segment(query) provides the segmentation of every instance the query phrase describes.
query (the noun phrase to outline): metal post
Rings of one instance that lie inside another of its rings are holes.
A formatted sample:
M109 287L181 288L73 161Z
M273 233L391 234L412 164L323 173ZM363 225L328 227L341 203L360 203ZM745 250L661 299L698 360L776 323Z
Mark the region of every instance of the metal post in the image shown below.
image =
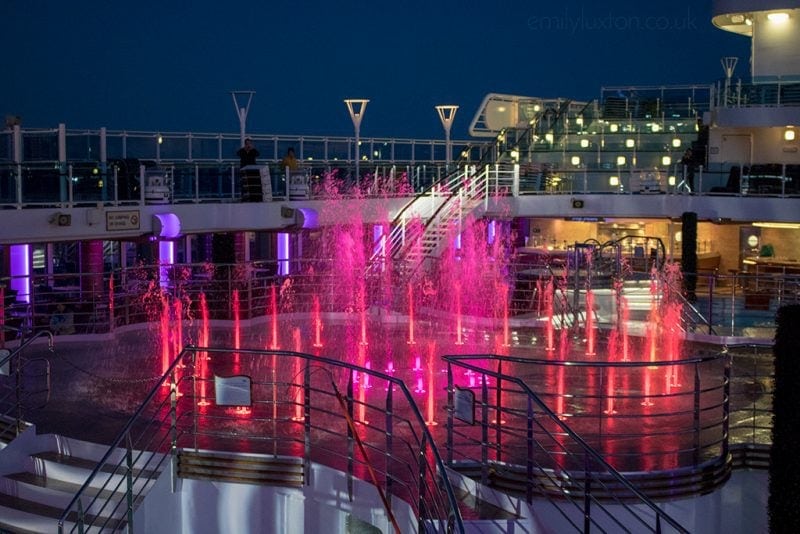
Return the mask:
M236 111L240 126L240 145L241 143L243 146L246 135L246 121L252 99L256 91L245 90L243 91L232 91L231 94ZM244 106L240 106L237 97L239 96L248 98Z
M355 138L355 180L358 181L359 177L360 146L360 127L367 104L370 100L366 99L345 99L344 102L348 109L349 114L354 126Z
M448 171L452 161L451 129L455 116L457 110L459 106L455 105L438 105L434 107L437 110L440 120L445 131L446 164Z
M100 175L103 181L101 193L101 199L105 202L108 198L108 191L109 187L108 182L107 148L107 131L106 127L101 127L100 132L99 144L100 164Z
M59 199L63 204L67 199L67 178L66 174L67 168L66 141L66 129L64 123L59 123L57 132L58 148L59 180Z

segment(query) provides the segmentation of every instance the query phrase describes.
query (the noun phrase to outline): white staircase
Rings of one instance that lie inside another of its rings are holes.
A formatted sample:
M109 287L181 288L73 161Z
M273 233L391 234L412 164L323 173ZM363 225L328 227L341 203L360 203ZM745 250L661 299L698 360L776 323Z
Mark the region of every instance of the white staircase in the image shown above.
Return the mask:
M59 519L92 472L108 451L106 446L50 434L37 435L34 428L30 428L11 443L0 454L0 529L18 533L57 533ZM98 532L101 527L111 532L125 527L128 511L128 482L133 481L134 507L140 502L159 474L155 469L163 464L161 455L135 452L131 455L134 460L130 479L126 468L124 473L107 467L90 481L88 490L83 494L80 507L86 521L95 525L84 532ZM78 511L71 511L64 524L65 532L77 531ZM105 465L125 465L125 449L112 452L111 459Z
M469 165L454 173L417 196L404 207L392 222L390 233L382 238L384 243L378 243L372 261L379 261L381 256L404 260L411 273L427 258L439 256L458 232L468 216L488 210L489 197L517 191L519 182L519 166L494 164L480 169Z

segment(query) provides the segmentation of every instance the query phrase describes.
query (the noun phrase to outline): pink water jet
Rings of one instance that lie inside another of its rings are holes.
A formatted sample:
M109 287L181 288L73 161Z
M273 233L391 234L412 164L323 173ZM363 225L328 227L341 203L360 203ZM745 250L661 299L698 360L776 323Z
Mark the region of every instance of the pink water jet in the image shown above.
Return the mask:
M196 355L196 362L197 374L199 378L199 397L198 406L207 406L211 403L207 399L208 362L209 358L207 351L202 351ZM208 347L210 339L209 331L209 315L208 306L205 294L201 292L199 299L201 322L198 342L201 347Z
M435 349L436 345L435 341L430 341L428 349L427 371L428 379L426 411L426 425L430 426L434 426L438 424L434 419L435 409Z
M241 347L241 336L240 313L240 307L239 294L238 290L234 289L232 297L233 315L234 341L234 365L239 366L239 350Z
M408 299L409 321L408 327L409 329L408 344L412 345L415 344L414 327L414 311L413 286L411 282L409 282L407 291L408 293Z
M315 341L313 346L317 348L321 348L322 346L321 336L322 326L321 314L319 296L314 294L313 299L313 308L315 336Z
M294 415L292 418L293 421L302 421L305 419L304 414L304 395L302 375L303 371L302 366L303 359L296 356L293 360L293 378L291 382L295 384L294 407ZM301 332L299 327L294 327L293 332L294 350L299 353L302 352Z
M499 285L501 289L500 294L502 299L503 311L502 315L503 323L503 341L502 345L505 347L510 347L509 311L509 286L505 282Z
M585 311L586 315L585 325L586 335L586 349L585 356L596 356L595 345L595 338L596 336L594 314L594 294L591 289L587 289L585 296L586 307Z
M546 350L550 352L555 351L554 334L554 327L553 323L554 315L554 291L552 278L549 278L545 285L543 298L545 311L545 330Z
M274 284L270 286L271 302L270 301L271 318L271 342L268 348L271 350L279 350L278 333L278 313L277 292L277 288Z

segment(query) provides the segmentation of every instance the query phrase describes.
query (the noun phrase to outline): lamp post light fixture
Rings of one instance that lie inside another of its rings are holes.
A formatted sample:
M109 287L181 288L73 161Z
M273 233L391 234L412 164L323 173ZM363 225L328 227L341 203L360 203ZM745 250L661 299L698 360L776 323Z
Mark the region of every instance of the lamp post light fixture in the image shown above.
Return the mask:
M438 105L434 107L437 110L440 120L445 131L446 163L446 165L449 169L452 159L452 150L450 137L451 129L459 105Z
M246 137L246 121L252 99L255 91L246 90L244 91L232 91L231 94L236 111L240 126L240 144L244 146L244 141ZM242 106L239 103L237 97L246 98L246 104Z
M354 126L355 138L355 175L357 181L359 177L360 149L360 127L367 104L370 101L367 99L345 99L344 102L348 109L349 114Z

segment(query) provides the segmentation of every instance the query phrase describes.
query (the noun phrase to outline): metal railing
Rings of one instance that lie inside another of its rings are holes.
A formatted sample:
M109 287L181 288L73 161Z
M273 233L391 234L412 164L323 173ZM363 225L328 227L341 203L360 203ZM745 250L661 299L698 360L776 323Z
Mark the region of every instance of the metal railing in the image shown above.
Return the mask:
M727 480L727 444L729 364L725 357L713 356L661 363L567 362L511 358L492 355L445 356L448 366L447 463L499 489L524 494L529 503L536 499L555 512L547 519L552 530L653 531L688 531L655 504L646 494L651 493L665 497L701 491L701 487L715 487ZM646 380L646 376L666 373L681 377L690 384L667 392L660 388L647 393L636 387L621 389L608 384L614 380ZM648 486L645 481L624 476L619 472L632 467L632 471L670 471L671 477L666 485ZM535 393L528 384L548 384ZM586 376L577 382L573 366ZM643 418L656 423L650 428L643 428ZM571 383L569 394L556 384ZM676 459L687 457L686 466L674 464Z
M334 261L308 258L284 262L260 261L232 265L203 263L166 266L146 265L100 273L38 274L30 277L29 303L8 301L2 317L6 325L32 331L52 330L56 335L107 333L124 326L149 322L160 316L163 308L162 293L183 301L184 314L196 314L201 294L206 299L212 319L250 319L271 315L273 298L280 313L311 312L316 302L322 312L342 312L354 306L338 288L344 282ZM712 271L697 274L696 302L682 302L684 331L713 335L769 338L773 337L775 312L782 305L800 302L800 275L764 273L758 275L749 273L722 274ZM531 326L547 317L542 302L546 281L553 280L553 290L568 292L575 284L582 295L587 288L595 291L595 305L600 308L597 324L601 327L617 324L621 307L614 302L614 292L633 298L626 286L616 289L610 286L614 279L595 273L589 287L584 278L572 276L562 281L566 256L574 252L554 251L547 256L523 257L508 263L505 274L487 270L484 277L502 276L501 282L509 288L504 301L496 299L470 312L492 321L499 329L504 319L502 311L507 304L511 322L521 315L528 317ZM409 287L398 288L384 275L377 273L366 277L364 304L390 312L408 313ZM424 280L416 280L410 289L430 312L452 310L446 294L428 295ZM621 250L621 261L634 266L636 251ZM639 288L641 304L651 308L653 300L645 288ZM58 323L53 319L59 315L69 316L69 321ZM6 340L18 339L18 334L6 331ZM289 276L277 274L281 265L289 270ZM646 317L639 314L630 320L644 321ZM14 280L6 279L0 282L8 286ZM58 313L57 304L63 304L65 310ZM234 311L234 291L239 305ZM672 294L679 295L681 288L673 288Z
M132 529L134 507L170 460L184 450L241 451L244 445L250 453L303 458L306 482L313 461L343 471L349 479L360 478L376 483L381 494L406 502L413 510L415 523L404 527L421 532L464 532L461 515L444 465L423 418L404 383L392 376L338 360L296 352L203 347L186 347L172 362L62 514L58 532L83 532L87 529L117 528L125 523ZM216 397L218 377L246 376L250 393L247 400ZM352 497L352 481L347 484Z
M48 350L52 353L54 349L54 338L50 331L40 331L21 341L19 345L13 349L0 349L0 426L4 427L0 434L4 438L13 440L24 428L29 414L46 405L50 399L51 383L50 361L44 357L27 357L23 354L34 342L43 337L48 337ZM7 329L21 335L19 330L3 325L3 335Z

